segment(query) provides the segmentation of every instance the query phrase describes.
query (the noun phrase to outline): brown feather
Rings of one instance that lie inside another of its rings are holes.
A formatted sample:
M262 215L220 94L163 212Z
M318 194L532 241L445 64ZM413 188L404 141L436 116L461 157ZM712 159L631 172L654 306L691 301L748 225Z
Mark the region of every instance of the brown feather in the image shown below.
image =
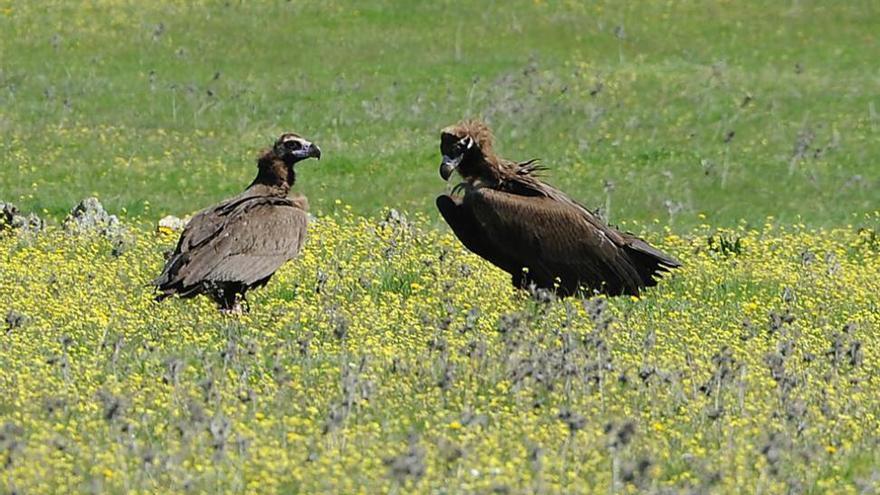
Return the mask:
M152 282L160 292L158 300L175 294L185 298L205 293L213 298L222 309L230 309L239 294L243 297L250 288L264 285L278 268L298 254L304 244L308 220L308 200L302 195L286 198L295 180L293 161L278 155L279 144L300 136L285 133L272 149L263 152L258 158L258 175L245 191L197 214L188 224L181 235L175 251L168 260L161 274Z
M303 243L307 225L307 214L294 205L292 201L285 199L254 198L239 205L235 211L231 212L216 236L201 246L199 257L192 257L180 275L185 286L193 285L202 281L235 282L250 285L272 274L284 263L297 255Z
M520 286L530 283L565 294L573 294L582 288L612 295L625 294L638 295L642 288L656 284L655 276L681 265L677 261L632 234L620 232L604 223L585 207L557 189L541 181L536 173L544 169L533 160L518 163L500 158L495 154L492 134L486 125L475 121L466 121L442 130L441 150L445 156L456 152L455 143L469 135L477 145L477 151L467 150L457 169L466 182L456 187L464 193L461 199L445 196L438 197L438 206L447 222L466 247L511 274L515 285Z

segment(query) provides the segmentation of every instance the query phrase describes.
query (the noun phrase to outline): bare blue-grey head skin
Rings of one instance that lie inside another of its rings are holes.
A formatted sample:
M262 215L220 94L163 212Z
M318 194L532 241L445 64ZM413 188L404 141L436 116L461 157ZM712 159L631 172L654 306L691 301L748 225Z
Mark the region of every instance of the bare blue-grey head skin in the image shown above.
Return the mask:
M318 146L295 133L283 133L276 141L273 147L273 151L276 156L284 161L286 164L291 165L308 158L315 158L320 160L321 156L321 151Z

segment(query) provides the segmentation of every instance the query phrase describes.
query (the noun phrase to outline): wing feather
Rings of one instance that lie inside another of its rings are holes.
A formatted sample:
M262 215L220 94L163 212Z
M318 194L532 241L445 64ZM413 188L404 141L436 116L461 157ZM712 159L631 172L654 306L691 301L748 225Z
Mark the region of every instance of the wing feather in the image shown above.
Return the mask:
M249 204L257 200L278 200L285 201L285 198L272 198L254 195L249 190L198 213L186 224L178 243L175 254L187 252L204 244L220 233L231 216L241 212L242 208L246 209Z
M465 203L469 205L489 238L497 248L529 269L530 275L540 284L551 286L558 277L563 287L572 293L579 284L598 289L605 285L613 286L612 291L637 291L642 284L639 273L621 248L622 236L591 216L589 212L570 201L563 201L547 196L523 196L486 188L474 188L465 195Z
M157 285L180 285L187 287L208 281L238 282L251 285L269 277L283 264L298 254L304 242L307 228L308 214L298 207L298 203L285 198L263 197L252 197L241 200L225 202L194 217L178 244L178 248L157 281Z
M250 285L273 274L282 264L296 256L299 252L303 243L307 225L307 216L305 212L291 204L262 204L252 206L245 211L233 216L225 225L221 234L215 237L204 246L205 260L197 265L185 278L185 286L200 280L223 281L234 281Z

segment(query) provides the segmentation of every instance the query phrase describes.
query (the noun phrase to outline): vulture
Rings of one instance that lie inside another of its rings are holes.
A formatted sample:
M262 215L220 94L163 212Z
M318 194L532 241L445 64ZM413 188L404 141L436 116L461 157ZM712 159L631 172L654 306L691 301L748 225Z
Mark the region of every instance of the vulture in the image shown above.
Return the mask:
M162 272L152 283L159 293L156 299L160 301L172 295L188 298L201 294L209 296L224 313L241 313L241 302L247 303L245 295L249 289L265 285L277 269L298 254L305 240L308 218L308 204L305 196L287 197L295 179L295 165L300 161L312 157L320 159L321 151L318 146L294 133L285 133L280 136L271 148L261 153L257 161L258 171L255 179L243 192L195 215L185 227L174 251L167 260Z
M635 236L606 225L598 216L559 190L540 180L535 174L543 169L534 160L515 162L498 157L493 150L494 139L491 130L483 122L470 120L446 128L441 131L440 149L442 156L440 175L447 182L455 171L463 180L451 193L438 196L436 203L441 215L466 248L512 275L512 283L519 288L536 287L553 291L561 296L598 293L609 295L637 295L646 287L657 285L657 276L681 265L678 261Z

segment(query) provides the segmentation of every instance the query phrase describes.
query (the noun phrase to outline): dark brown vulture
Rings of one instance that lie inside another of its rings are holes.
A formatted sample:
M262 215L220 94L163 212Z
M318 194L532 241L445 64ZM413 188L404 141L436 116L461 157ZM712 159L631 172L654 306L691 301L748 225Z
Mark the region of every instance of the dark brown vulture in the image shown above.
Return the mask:
M464 180L450 195L444 194L437 198L437 207L460 241L471 251L511 274L514 286L524 288L533 284L537 287L552 290L561 295L572 295L582 291L587 294L595 292L611 295L638 295L643 288L656 285L656 277L670 269L681 266L679 262L632 234L624 233L606 225L593 213L557 189L539 180L534 173L539 170L534 160L518 163L498 157L493 150L493 137L490 129L480 121L465 121L442 130L440 148L442 155L440 175L446 181L456 170Z
M174 252L168 259L161 275L152 282L160 292L157 301L175 294L186 299L202 293L212 298L223 312L239 312L248 289L265 285L277 269L297 255L304 243L308 218L306 197L287 198L295 179L294 167L297 162L312 157L320 159L321 151L316 145L293 133L287 133L280 136L272 148L262 153L258 160L258 175L245 191L195 215L185 228Z

